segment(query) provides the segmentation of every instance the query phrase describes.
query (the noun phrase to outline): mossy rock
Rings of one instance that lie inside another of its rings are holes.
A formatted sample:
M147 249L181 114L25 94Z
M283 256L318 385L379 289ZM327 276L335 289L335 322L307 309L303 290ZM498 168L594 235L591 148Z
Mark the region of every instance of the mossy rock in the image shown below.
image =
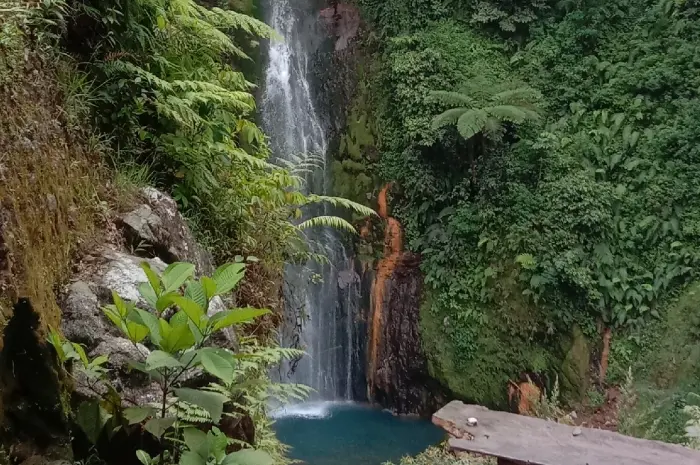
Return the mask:
M572 337L561 367L561 375L560 382L563 395L565 400L571 403L580 401L585 395L587 391L589 383L590 349L590 345L586 337L578 326L575 326L572 332Z

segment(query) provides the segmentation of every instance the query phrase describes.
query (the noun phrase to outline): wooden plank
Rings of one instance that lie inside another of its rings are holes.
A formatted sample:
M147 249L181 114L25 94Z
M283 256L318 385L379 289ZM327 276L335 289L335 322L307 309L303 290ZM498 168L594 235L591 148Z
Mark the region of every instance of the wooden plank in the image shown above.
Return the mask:
M700 452L680 446L656 441L642 440L603 430L574 427L530 417L495 411L476 405L466 405L461 402L453 401L433 415L433 422L447 431L452 436L448 443L452 449L482 454L531 465L700 465ZM474 427L466 426L469 417L477 418L478 424Z

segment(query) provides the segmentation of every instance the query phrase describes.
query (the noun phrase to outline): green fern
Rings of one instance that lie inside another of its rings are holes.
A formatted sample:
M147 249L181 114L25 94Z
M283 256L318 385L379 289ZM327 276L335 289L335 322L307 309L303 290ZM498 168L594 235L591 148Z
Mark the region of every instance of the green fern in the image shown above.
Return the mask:
M482 78L478 78L467 82L463 85L459 92L449 91L437 91L431 92L431 96L440 104L453 107L436 116L432 123L432 128L436 130L449 125L455 125L461 137L468 140L481 133L492 139L498 139L503 131L502 122L509 122L515 124L521 124L539 119L537 104L540 97L538 92L528 86L513 87L513 84L495 85Z
M297 227L301 230L318 227L327 227L345 231L355 234L357 233L356 229L346 220L340 217L334 216L316 216L300 223Z

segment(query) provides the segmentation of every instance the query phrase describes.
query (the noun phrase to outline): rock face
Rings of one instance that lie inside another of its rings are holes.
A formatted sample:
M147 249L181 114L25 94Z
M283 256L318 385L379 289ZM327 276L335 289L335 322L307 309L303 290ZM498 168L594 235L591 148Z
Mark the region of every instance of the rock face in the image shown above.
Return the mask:
M145 189L143 193L147 203L138 206L121 218L125 235L133 241L137 239L148 242L157 253L157 257L145 258L125 253L107 245L91 254L89 269L74 277L74 281L66 289L61 307L63 312L61 324L62 333L67 339L84 345L89 357L106 354L109 358L108 366L113 377L112 382L123 394L124 399L142 402L153 398L157 390L127 366L130 360L144 360L151 351L143 344L134 345L108 320L102 311L102 307L112 303L112 291L116 292L123 300L136 302L140 308L149 309L138 290L139 284L147 282L147 277L140 264L145 261L158 273L163 273L168 262L187 261L195 264L200 274L210 274L213 270L211 258L197 243L172 198L154 189ZM215 344L226 347L235 347L236 341L233 330L218 335ZM86 386L77 379L76 393L84 397L92 397L101 386ZM212 300L208 312L210 316L225 309L224 303L218 297Z
M380 328L376 343L376 361L374 371L367 374L373 400L399 414L411 414L430 415L444 403L445 395L440 385L429 375L427 361L422 348L419 330L420 308L423 286L423 278L419 268L419 257L409 253L403 253L391 275L384 283L384 299L381 305L373 305L374 311L381 308Z
M212 256L198 245L189 227L177 208L176 202L170 197L156 189L146 187L141 192L145 202L129 212L121 216L120 221L124 228L125 235L137 246L144 242L153 249L154 254L166 262L183 261L195 264L197 269L200 273L208 275L213 272Z

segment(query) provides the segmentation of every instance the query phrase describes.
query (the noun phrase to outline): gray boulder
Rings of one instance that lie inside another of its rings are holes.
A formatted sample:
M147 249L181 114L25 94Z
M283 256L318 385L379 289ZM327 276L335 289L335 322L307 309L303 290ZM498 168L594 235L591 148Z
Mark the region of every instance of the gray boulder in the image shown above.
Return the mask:
M214 270L212 256L198 244L185 220L178 210L176 202L169 196L153 188L146 187L141 192L145 202L121 217L121 222L129 239L134 243L145 242L153 248L152 252L166 262L184 261L195 264L197 271L201 274L210 275Z

